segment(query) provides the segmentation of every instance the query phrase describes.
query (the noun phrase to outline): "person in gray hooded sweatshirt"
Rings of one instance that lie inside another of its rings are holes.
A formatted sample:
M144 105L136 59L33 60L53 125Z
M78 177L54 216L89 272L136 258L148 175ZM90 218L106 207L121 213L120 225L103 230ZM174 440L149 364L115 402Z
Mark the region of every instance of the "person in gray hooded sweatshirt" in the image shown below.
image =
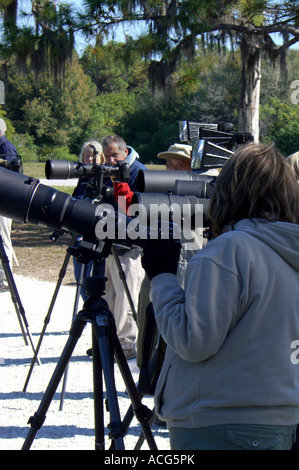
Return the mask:
M175 275L180 244L169 241L149 241L144 249L142 263L151 281L151 294L158 328L167 346L165 358L155 391L155 405L158 416L167 423L172 449L199 449L212 450L235 449L291 449L299 416L299 300L299 187L293 172L283 156L272 145L268 147L251 144L239 149L224 166L217 180L210 204L210 217L214 238L190 260L187 268L184 291L180 286Z

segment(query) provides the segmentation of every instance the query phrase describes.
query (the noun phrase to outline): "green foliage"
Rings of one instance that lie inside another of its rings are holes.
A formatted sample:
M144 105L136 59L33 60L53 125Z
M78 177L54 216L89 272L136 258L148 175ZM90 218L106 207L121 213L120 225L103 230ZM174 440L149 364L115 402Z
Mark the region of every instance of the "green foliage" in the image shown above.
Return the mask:
M40 157L38 148L35 144L34 139L31 135L27 134L29 133L21 134L16 133L10 138L7 136L14 144L17 149L19 154L22 158L22 162L27 162L38 161Z
M147 87L147 65L142 59L141 54L128 41L128 44L111 41L105 45L101 44L93 47L91 46L87 47L80 61L84 71L89 76L95 84L99 93L111 93L123 91L134 92L139 93Z
M261 26L265 19L264 14L268 1L266 0L240 0L239 3L240 14L254 25L257 26Z
M204 54L199 53L192 65L183 60L175 73L171 87L171 94L166 96L160 93L148 96L144 95L136 100L137 107L127 114L119 124L116 129L118 133L124 136L125 140L139 152L143 162L158 162L157 154L179 139L179 131L178 120L186 120L211 123L210 122L224 121L233 122L236 131L238 104L239 79L241 71L239 57L229 55L223 56L221 61L216 60L214 53Z
M261 117L263 134L261 137L264 142L274 142L283 154L287 156L298 151L299 147L299 106L295 104L281 102L280 98L272 97L269 101L269 103L261 106Z
M158 162L157 157L157 153L168 148L170 144L178 140L178 126L179 114L176 105L176 101L169 101L161 98L153 100L151 97L144 98L138 102L139 108L134 110L134 112L126 116L116 129L117 133L123 136L128 145L133 146L140 156L141 161L144 163Z
M33 74L28 71L25 75L20 75L15 67L11 69L8 80L6 103L7 114L14 123L17 133L30 135L38 149L39 158L44 159L43 155L49 153L49 148L68 147L71 153L78 153L83 141L87 139L96 99L96 89L89 79L84 73L76 57L74 57L71 65L66 69L64 82L62 86L58 86L54 79L46 76L37 82Z

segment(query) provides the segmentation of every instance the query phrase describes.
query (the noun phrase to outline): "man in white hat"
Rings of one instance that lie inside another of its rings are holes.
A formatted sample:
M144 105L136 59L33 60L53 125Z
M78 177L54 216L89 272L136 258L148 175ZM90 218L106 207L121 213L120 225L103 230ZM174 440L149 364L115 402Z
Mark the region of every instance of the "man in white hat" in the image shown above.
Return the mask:
M11 161L15 159L18 153L14 145L7 139L5 135L6 129L6 124L4 120L0 117L0 160L4 160ZM11 230L12 220L6 217L0 216L0 234L3 240L4 249L9 260L10 266L12 269L12 262L13 250L11 242ZM6 280L5 275L2 264L0 261L0 292L8 291L9 289L8 284Z
M0 119L0 159L11 161L15 159L18 154L18 153L13 143L8 140L5 135L6 129L7 129L5 121L1 118Z
M179 171L191 171L192 146L187 144L178 143L174 143L166 151L158 153L157 157L166 160L166 170ZM137 342L137 365L141 367L143 359L143 343L146 332L145 328L146 312L150 299L150 282L147 276L145 276L141 288L139 298L138 316L139 324L139 332ZM182 243L180 257L178 263L177 276L182 287L184 286L184 282L186 269L189 260L197 251L201 249L206 242L203 237L203 229L199 227L199 228L193 231L194 239L189 244L188 242Z
M190 145L178 143L175 143L169 147L167 151L161 152L157 155L159 159L160 158L166 160L166 170L190 170L191 166L192 146Z

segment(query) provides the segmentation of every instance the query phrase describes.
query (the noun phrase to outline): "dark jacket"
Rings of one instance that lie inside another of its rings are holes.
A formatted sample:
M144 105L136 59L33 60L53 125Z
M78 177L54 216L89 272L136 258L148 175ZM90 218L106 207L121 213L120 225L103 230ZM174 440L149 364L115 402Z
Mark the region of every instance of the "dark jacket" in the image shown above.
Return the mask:
M18 153L14 145L7 139L5 135L0 136L0 158L1 158L5 160L12 161L18 154Z

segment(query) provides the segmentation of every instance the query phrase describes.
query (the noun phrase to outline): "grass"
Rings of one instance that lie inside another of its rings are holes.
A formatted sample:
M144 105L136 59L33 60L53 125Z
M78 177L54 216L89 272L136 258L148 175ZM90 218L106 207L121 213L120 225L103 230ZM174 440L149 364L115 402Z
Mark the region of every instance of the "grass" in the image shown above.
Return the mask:
M13 221L11 237L15 253L18 261L19 267L13 266L13 273L26 277L30 277L42 281L57 282L67 253L67 249L71 240L70 235L66 234L59 239L56 243L51 242L48 237L54 232L50 228L27 224L20 224ZM63 279L63 284L73 284L75 281L73 273L72 257L67 265L67 269Z
M35 162L24 162L23 165L23 172L25 175L32 176L32 177L40 179L41 178L45 178L45 163Z

